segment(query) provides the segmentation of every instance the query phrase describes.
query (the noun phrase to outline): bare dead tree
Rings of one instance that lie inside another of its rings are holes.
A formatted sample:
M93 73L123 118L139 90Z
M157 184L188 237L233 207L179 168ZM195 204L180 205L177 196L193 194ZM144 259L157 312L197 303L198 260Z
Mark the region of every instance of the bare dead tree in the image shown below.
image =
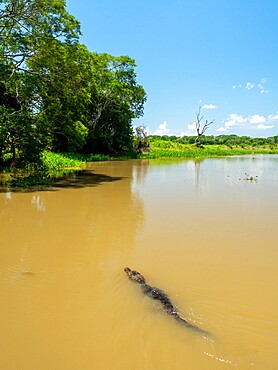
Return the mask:
M197 112L196 113L196 120L195 125L196 123L196 129L197 135L195 140L195 144L197 147L201 147L201 138L210 125L214 123L214 120L210 121L210 123L207 119L205 123L202 128L202 121L204 117L205 116L201 115L201 108L199 105L199 108Z
M137 151L141 153L142 153L145 151L149 151L150 147L150 146L146 131L144 124L143 126L140 126L136 127L136 142L135 146Z

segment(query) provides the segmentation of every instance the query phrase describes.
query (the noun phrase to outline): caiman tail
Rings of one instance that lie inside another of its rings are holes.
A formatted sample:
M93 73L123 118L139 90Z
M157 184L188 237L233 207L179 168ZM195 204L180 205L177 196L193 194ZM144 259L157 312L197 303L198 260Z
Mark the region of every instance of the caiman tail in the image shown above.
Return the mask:
M177 312L173 314L173 315L176 321L190 329L194 331L200 333L203 338L213 340L214 338L212 334L207 331L204 330L190 323L185 319L180 316Z

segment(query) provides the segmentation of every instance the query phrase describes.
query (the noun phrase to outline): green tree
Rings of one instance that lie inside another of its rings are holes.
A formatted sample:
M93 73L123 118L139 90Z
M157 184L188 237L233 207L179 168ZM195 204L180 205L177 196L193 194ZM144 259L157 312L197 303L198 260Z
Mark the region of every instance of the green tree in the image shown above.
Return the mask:
M91 53L86 47L78 42L80 31L78 21L66 11L64 0L0 0L0 37L2 42L0 48L0 89L4 91L0 106L0 155L3 150L11 151L14 158L18 155L30 155L39 151L46 147L56 151L81 151L81 150L113 152L132 148L132 119L142 115L146 94L143 88L136 82L135 61L127 56L115 57L108 54Z
M67 45L77 41L80 34L80 26L78 21L71 15L67 12L65 0L0 0L0 36L1 42L0 57L10 64L14 69L19 70L25 69L26 63L29 57L33 56L45 43L55 39L63 40Z
M77 151L81 149L85 142L85 138L89 134L87 129L90 124L90 119L88 107L90 100L89 86L92 79L92 74L90 70L90 66L91 54L84 45L77 43L71 45L67 45L57 40L46 46L35 56L29 59L28 64L35 73L28 76L28 85L32 99L32 103L38 113L38 120L43 124L49 138L49 146L55 151ZM45 77L41 78L42 73Z
M34 160L42 149L42 136L37 132L37 128L35 124L33 113L26 100L20 97L21 93L18 86L22 81L19 75L15 74L11 77L10 73L11 71L9 67L0 63L0 161L2 158L2 153L11 153L12 157L12 161L15 161L16 155L23 157L27 157Z
M135 69L136 65L134 60L126 56L115 57L108 54L100 54L94 53L92 56L92 63L91 67L92 73L92 80L90 84L90 100L89 109L91 117L91 125L89 128L89 138L87 146L87 150L92 151L99 151L110 152L128 149L132 147L133 142L132 119L140 117L143 113L143 109L146 98L146 93L142 86L137 83Z
M12 152L13 159L17 154L33 160L45 144L46 146L49 140L47 127L43 121L42 106L42 84L49 79L49 71L47 66L38 69L38 63L34 63L48 49L53 50L57 44L63 44L67 46L75 45L80 33L79 24L66 10L64 0L1 0L0 7L0 85L5 97L0 100L0 120L1 124L0 133L1 148Z

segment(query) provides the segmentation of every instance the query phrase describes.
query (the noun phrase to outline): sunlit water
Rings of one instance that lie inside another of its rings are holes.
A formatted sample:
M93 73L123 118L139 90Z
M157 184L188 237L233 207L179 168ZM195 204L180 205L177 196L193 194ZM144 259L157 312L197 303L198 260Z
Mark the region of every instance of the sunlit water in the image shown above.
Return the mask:
M278 156L253 156L193 161L134 161L91 164L84 175L71 176L70 181L60 180L53 189L46 191L18 193L14 192L0 192L0 317L1 321L0 342L0 370L106 370L115 369L151 370L250 369L267 370L278 369L278 221ZM169 295L184 318L212 334L212 338L204 339L200 334L181 325L163 311L159 305L142 294L139 284L130 281L122 270L126 265L141 272L149 284L161 288Z

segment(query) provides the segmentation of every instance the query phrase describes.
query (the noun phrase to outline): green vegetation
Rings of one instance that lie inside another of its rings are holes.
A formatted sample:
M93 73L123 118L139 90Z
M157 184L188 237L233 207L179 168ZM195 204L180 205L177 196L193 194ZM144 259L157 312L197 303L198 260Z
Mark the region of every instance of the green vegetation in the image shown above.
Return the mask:
M120 160L124 160L138 157L135 152L127 152L123 155L111 157L111 156L103 154L88 154L90 155L73 153L56 153L48 151L43 151L38 162L26 164L22 163L20 168L6 167L2 167L2 174L0 171L0 185L6 189L17 188L23 189L28 188L48 187L52 185L54 179L70 173L72 172L79 171L85 166L86 162L97 161Z
M142 86L137 83L135 70L136 66L135 61L127 56L116 57L105 53L101 54L88 51L87 47L79 43L80 29L79 22L67 12L65 0L0 0L0 164L8 158L11 165L17 166L23 162L33 163L38 162L42 152L46 149L55 152L94 153L115 154L119 152L132 149L133 143L132 119L142 116L146 95Z
M198 146L194 145L196 136L185 136L181 138L173 136L165 136L161 137L157 136L150 136L149 139L151 150L150 152L140 156L140 157L152 159L153 158L161 158L165 157L184 158L211 157L236 155L257 154L278 154L278 145L275 141L275 138L260 139L243 137L239 137L235 135L229 135L225 136L211 137L203 136L202 139L202 144L204 144L202 148ZM229 140L228 139L233 140L233 146Z
M74 154L69 154L63 153L63 154L44 151L41 156L41 168L47 170L57 169L72 168L79 168L83 166L85 162L78 158L78 156Z
M255 176L250 176L249 174L245 173L245 178L243 180L252 182L256 182L258 181L258 177L257 175Z
M263 138L253 138L246 136L239 136L232 134L233 135L206 136L202 136L202 144L209 146L214 145L218 145L225 146L231 149L235 149L239 148L246 149L258 148L273 149L277 149L278 145L278 135L273 137ZM194 144L196 140L196 136L186 136L180 137L163 135L165 136L151 135L149 139L151 143L154 147L158 147L160 141L164 145L166 145L165 142L169 142L172 144L168 144L178 148L178 144Z
M52 183L52 178L49 173L45 172L38 172L33 174L23 175L22 176L18 175L17 176L16 178L12 178L7 181L3 184L7 187L8 186L15 188L25 188L41 186L50 186Z
M50 169L81 168L88 161L134 158L199 157L257 153L278 153L278 136L265 139L234 135L204 136L205 131L213 121L203 123L199 108L196 119L197 136L178 137L174 136L147 136L143 126L137 128L135 138L132 127L132 120L143 115L146 94L143 87L137 81L135 61L128 56L113 56L109 54L92 52L79 42L80 32L80 23L66 11L66 0L0 0L0 168L9 170L12 175L3 181L16 186L39 183L46 185L51 177Z
M13 187L20 188L25 188L41 186L50 186L53 182L53 178L59 177L67 173L66 169L70 171L81 169L85 166L86 162L95 161L120 160L135 158L149 159L168 158L190 158L213 157L237 155L256 154L278 154L278 145L275 149L267 147L248 148L236 147L232 149L224 145L207 145L201 148L195 145L189 144L180 144L174 141L157 139L150 138L150 151L143 154L135 153L134 151L118 156L113 156L101 154L90 154L90 155L74 153L55 153L48 151L43 151L40 158L40 161L34 164L29 164L21 169L13 169L11 173L9 169L0 174L0 182L4 187L9 188ZM244 180L257 181L257 176L250 176L246 174Z
M125 155L112 156L104 154L89 154L67 153L55 153L47 151L44 151L41 156L41 163L40 168L49 170L58 169L66 169L66 168L70 169L81 168L88 162L104 161L113 160L122 160L134 158L139 158L135 152L125 152Z

